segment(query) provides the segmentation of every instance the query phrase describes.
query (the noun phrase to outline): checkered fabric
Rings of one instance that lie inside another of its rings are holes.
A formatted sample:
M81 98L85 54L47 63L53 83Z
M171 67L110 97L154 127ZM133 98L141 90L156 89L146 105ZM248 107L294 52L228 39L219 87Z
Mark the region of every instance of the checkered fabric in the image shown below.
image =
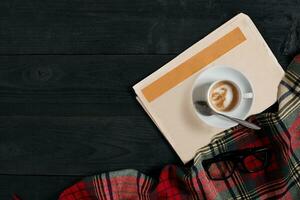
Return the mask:
M191 168L187 169L180 168L172 165L166 166L161 172L161 174L158 181L135 170L124 170L105 173L86 178L67 189L60 195L59 200L95 200L106 199L110 200L123 199L170 199L174 200L185 199L239 199L243 200L258 199L300 199L300 98L300 54L293 61L290 65L286 74L279 87L278 100L279 109L277 113L264 113L251 117L250 120L260 125L263 129L259 131L251 130L238 126L216 135L212 140L210 144L200 149L197 154L194 160L194 164ZM215 181L210 180L207 175L202 166L202 160L213 157L213 156L224 152L258 146L266 146L270 148L272 152L269 166L264 170L254 173L243 173L236 170L232 177L225 180Z

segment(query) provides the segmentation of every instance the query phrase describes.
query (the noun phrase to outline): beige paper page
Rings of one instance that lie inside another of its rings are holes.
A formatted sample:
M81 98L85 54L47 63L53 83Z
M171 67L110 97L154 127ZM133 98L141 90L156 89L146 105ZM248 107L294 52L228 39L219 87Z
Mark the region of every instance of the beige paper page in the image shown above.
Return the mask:
M249 115L258 113L266 109L276 101L277 87L284 74L284 72L262 37L249 17L241 13L195 44L181 54L133 87L138 97L139 101L163 134L167 139L184 163L190 161L194 156L196 151L209 143L211 138L217 133L224 130L208 126L197 118L193 109L191 98L192 86L196 78L204 69L218 65L230 66L240 71L248 78L252 85L256 97L251 108ZM221 53L213 50L213 48L219 48L222 45L228 47ZM231 39L239 37L234 45ZM194 66L195 62L200 64Z

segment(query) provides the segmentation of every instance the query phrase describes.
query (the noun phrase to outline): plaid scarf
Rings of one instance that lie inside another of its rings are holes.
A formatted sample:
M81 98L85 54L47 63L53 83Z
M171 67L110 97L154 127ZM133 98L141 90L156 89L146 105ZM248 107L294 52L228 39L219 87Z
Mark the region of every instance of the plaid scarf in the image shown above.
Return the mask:
M254 131L238 126L225 131L215 136L212 140L210 144L200 149L195 157L193 166L188 169L184 169L171 165L165 167L160 174L159 180L155 180L135 170L130 169L105 173L86 178L67 189L60 195L59 200L95 200L106 199L110 200L117 199L187 199L240 199L244 200L257 199L300 199L300 117L299 113L300 109L300 85L300 54L291 63L286 74L279 87L278 98L278 102L279 108L277 113L265 113L254 116L249 119L263 128L259 131ZM254 173L242 173L236 170L232 176L226 180L216 181L210 180L207 176L202 165L202 160L213 157L216 155L224 152L258 146L266 146L270 148L272 152L269 166L264 170Z

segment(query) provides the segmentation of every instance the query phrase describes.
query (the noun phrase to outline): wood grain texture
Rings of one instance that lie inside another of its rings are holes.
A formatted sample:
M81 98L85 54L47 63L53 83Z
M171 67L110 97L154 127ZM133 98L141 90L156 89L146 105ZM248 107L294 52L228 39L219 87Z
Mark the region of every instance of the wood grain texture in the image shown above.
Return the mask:
M85 175L126 168L133 168L148 173L169 163L173 163L180 164L179 160L176 155L162 138L162 136L153 124L146 120L146 116L121 116L87 117L25 117L17 116L15 117L0 117L0 160L0 174L4 174L55 175Z
M0 4L0 54L7 54L134 54L175 54L179 53L240 12L249 14L278 57L280 53L280 49L293 23L299 20L299 2L295 1L279 2L275 0L264 1L260 0L236 2L231 0L221 1L208 1L202 0L198 1L188 0L157 0L151 1L143 0L139 1L107 0L91 0L87 1L59 0L35 1L29 0L25 1L17 0L2 0Z
M124 168L134 168L151 175L157 175L162 167L168 163L180 164L179 159L135 100L131 86L154 71L238 13L243 12L251 17L283 67L287 65L300 48L300 19L299 14L300 2L293 0L285 1L267 0L241 1L227 0L223 1L165 0L84 0L47 0L43 1L29 0L1 0L0 5L0 175L0 199L9 199L12 192L19 193L23 199L42 200L56 199L60 191L86 175Z
M78 116L132 116L136 115L144 117L144 113L136 101L132 86L144 77L148 75L173 58L173 56L158 55L150 56L112 56L90 55L80 56L76 55L50 56L0 56L0 116L10 115L17 115Z
M69 187L71 184L81 180L82 177L74 176L26 176L0 175L0 200L11 200L13 194L17 193L21 198L23 200L56 200L63 189Z

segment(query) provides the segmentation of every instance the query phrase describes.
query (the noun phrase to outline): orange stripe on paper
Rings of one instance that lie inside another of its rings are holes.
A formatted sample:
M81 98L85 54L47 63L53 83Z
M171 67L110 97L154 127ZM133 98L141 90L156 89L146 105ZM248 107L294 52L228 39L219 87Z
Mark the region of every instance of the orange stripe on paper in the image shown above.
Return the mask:
M154 100L183 81L204 67L223 55L241 43L246 40L246 38L239 28L236 28L230 32L210 45L186 61L170 71L149 85L142 89L142 92L146 99L150 102Z

